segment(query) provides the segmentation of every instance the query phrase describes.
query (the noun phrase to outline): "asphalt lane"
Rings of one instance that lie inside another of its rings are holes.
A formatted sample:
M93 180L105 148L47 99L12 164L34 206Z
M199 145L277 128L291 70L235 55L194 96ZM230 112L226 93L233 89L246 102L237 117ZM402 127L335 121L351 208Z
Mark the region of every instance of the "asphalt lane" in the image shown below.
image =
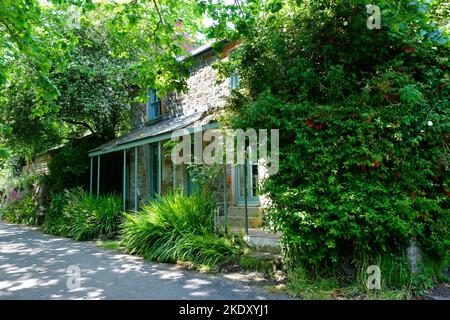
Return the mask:
M142 258L97 247L94 242L76 242L68 239L45 235L35 228L0 223L0 299L115 299L136 300L159 299L179 300L183 299L240 300L254 299L258 300L275 299L287 299L284 295L268 293L259 285L252 281L248 281L238 275L214 275L189 271L175 265L145 262Z

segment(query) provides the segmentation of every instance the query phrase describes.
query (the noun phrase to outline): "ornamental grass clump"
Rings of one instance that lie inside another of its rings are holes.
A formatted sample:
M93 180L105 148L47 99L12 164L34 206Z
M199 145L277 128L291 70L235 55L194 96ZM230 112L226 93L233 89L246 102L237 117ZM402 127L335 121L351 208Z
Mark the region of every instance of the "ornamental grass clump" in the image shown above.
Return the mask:
M70 191L66 191L64 196L56 196L51 203L50 208L43 225L44 232L72 238L76 241L97 239L101 234L110 237L114 237L119 228L122 216L122 203L120 197L113 195L109 195L94 197L87 194L81 188L77 188Z
M174 263L179 262L188 262L197 267L205 266L209 269L217 269L220 265L234 260L240 252L240 248L234 238L214 233L213 211L215 207L214 201L210 197L200 194L189 196L184 195L180 190L159 197L144 207L136 214L126 214L122 227L122 245L129 253L139 255L153 261Z

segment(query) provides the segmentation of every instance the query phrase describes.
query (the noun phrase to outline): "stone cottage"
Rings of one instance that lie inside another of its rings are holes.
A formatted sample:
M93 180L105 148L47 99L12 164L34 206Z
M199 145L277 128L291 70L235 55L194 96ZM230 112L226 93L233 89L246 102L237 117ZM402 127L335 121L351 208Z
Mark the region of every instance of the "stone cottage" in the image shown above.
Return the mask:
M122 189L124 209L137 210L141 204L150 201L158 194L162 194L174 188L180 187L189 195L198 189L187 165L175 165L172 161L168 142L175 130L183 129L193 132L197 130L218 129L217 115L224 106L228 95L238 84L237 75L218 83L216 71L211 64L218 59L228 59L235 49L236 45L227 45L222 55L216 55L210 42L192 50L189 54L196 60L190 70L190 76L187 80L187 91L183 93L176 93L160 98L155 90L150 89L147 104L132 104L131 109L132 128L129 133L89 151L91 169L90 192L94 194L100 193L102 176L109 174L101 170L102 161L108 161L108 153L121 153L123 173ZM229 165L223 168L223 174L212 187L217 196L219 204L217 219L223 223L225 216L229 225L237 229L256 228L262 226L262 211L260 198L258 194L258 186L263 170L258 163L249 161L246 168L242 165ZM247 179L243 176L247 173Z

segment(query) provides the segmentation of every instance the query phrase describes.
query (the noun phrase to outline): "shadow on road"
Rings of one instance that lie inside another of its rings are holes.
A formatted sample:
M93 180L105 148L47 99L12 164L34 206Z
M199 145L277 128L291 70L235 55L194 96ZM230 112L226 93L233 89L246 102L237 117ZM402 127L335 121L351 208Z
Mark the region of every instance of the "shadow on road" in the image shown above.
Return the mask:
M138 257L99 248L92 242L75 242L71 240L41 234L37 228L24 227L0 223L0 299L192 299L285 299L285 296L267 293L261 287L235 282L216 275L204 274L188 271L179 266L166 264L149 263ZM69 267L79 269L79 288L72 289L76 275L67 271Z

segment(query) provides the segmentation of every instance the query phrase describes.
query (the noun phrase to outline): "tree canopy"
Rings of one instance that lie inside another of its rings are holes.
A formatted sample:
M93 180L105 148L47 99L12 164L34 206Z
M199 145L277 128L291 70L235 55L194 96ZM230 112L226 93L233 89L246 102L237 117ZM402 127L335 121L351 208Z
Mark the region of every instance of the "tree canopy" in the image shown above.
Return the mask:
M103 1L94 3L90 1L53 1L21 0L17 1L1 0L0 5L0 78L2 127L0 127L3 143L10 151L22 154L29 159L35 154L68 138L83 135L86 131L105 139L113 138L127 128L127 105L133 100L143 100L149 87L157 88L161 94L174 90L182 90L185 84L186 69L183 64L176 60L178 56L186 53L182 44L186 34L196 35L201 17L195 9L196 1L131 1L125 2ZM176 20L183 18L182 29L176 26ZM3 148L0 157L7 154Z

